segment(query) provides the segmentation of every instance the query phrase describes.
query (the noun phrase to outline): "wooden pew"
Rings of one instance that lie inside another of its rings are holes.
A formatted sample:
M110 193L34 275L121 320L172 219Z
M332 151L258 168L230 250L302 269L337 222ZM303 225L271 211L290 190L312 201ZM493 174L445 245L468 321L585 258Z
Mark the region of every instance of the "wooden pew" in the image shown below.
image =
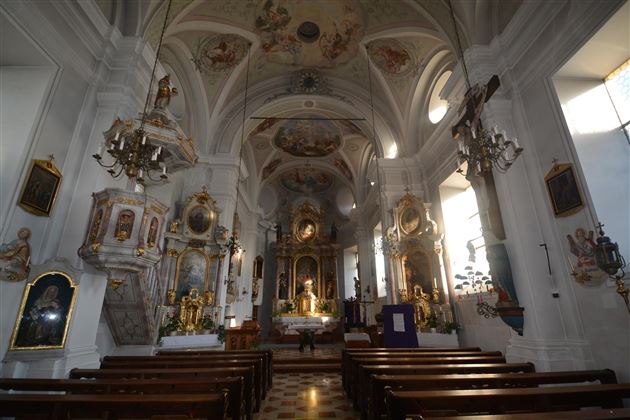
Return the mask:
M342 362L342 383L346 391L350 396L351 392L350 386L347 383L347 378L352 376L352 361L357 358L392 357L390 358L415 357L449 357L472 356L502 356L502 352L483 352L475 350L471 351L466 350L440 351L428 351L422 348L422 351L397 351L393 352L385 351L374 351L354 353L353 351L347 351L343 353Z
M39 394L0 394L0 416L32 416L52 420L64 420L70 418L146 418L159 415L170 419L186 419L191 417L209 419L226 419L227 411L227 392L218 394L134 395L91 394L79 395Z
M234 358L229 355L220 357L210 356L145 356L105 357L101 363L101 368L145 367L145 368L156 367L192 367L197 365L209 367L222 366L242 366L250 364L254 366L256 381L256 390L260 393L258 397L260 404L260 400L266 398L267 391L268 375L267 368L261 356L249 355L245 357L237 356Z
M557 411L553 412L553 420L593 420L616 419L630 419L630 408L621 408L619 409L592 409L569 411ZM441 417L440 420L491 420L541 420L541 413L523 413L521 414L507 414L493 415L471 416ZM415 420L421 420L422 416L410 416L409 418Z
M244 397L247 417L252 418L255 405L254 386L254 372L253 367L249 367L189 368L181 368L165 369L163 368L155 369L80 369L76 368L71 370L69 376L72 379L90 378L101 379L164 379L213 378L242 377L244 381Z
M198 354L162 354L154 356L107 356L102 359L102 362L120 362L142 360L153 360L157 359L164 360L202 360L243 359L262 358L262 371L264 388L263 389L263 398L265 398L268 389L272 386L272 382L270 378L272 374L271 363L272 358L269 352L228 352L230 353L214 351L216 352L210 352Z
M156 355L160 356L191 355L207 355L222 354L241 355L249 354L262 355L268 367L270 374L268 378L269 383L267 388L271 388L273 384L273 350L223 350L219 351L205 350L198 350L190 349L188 350L162 350L157 352Z
M576 410L586 407L615 408L623 408L622 398L630 398L630 383L620 384L583 385L545 387L539 388L520 388L469 390L394 391L388 388L386 394L387 418L391 420L404 420L409 414L417 414L436 417L457 414L498 414L514 412L546 412Z
M242 377L227 377L211 379L202 378L168 379L137 379L133 380L121 379L40 379L22 378L0 379L0 389L6 391L21 391L64 392L68 394L140 394L144 395L151 394L199 394L222 393L224 389L228 391L228 416L233 420L238 420L246 414L243 396L244 388L244 382Z
M403 357L377 357L373 358L369 357L364 358L362 357L352 358L350 361L350 379L349 384L350 394L354 401L358 401L358 396L356 395L357 385L360 381L367 381L369 378L361 376L360 366L365 365L399 365L428 364L469 364L500 363L505 363L505 358L502 356L433 356L425 357L424 355L418 354L418 355Z
M529 363L516 363L512 364L504 363L483 363L479 364L455 364L433 365L412 364L406 365L390 365L386 364L378 365L361 365L359 368L359 378L354 378L362 386L357 389L357 403L356 408L359 409L358 401L365 401L368 390L367 386L371 375L420 375L435 374L439 375L446 374L470 374L493 373L504 373L535 372L535 368L533 364ZM353 404L355 400L353 395Z
M263 395L263 391L264 385L262 371L262 358L253 359L203 360L193 358L192 360L165 360L152 357L148 359L142 359L131 361L103 361L101 364L101 369L134 369L138 368L145 369L149 369L153 368L160 369L186 368L201 367L213 367L217 366L224 367L245 367L252 366L254 371L254 394L256 403L255 407L255 411L259 411Z
M545 384L567 384L585 382L598 382L602 384L609 384L618 383L614 371L606 369L602 370L531 373L501 373L430 375L371 375L367 387L367 403L363 399L362 410L362 417L366 419L368 412L371 419L379 419L386 414L385 409L385 388L388 387L393 390L417 391L422 390L454 389L478 389L518 387L534 387Z
M346 384L347 376L349 373L346 368L349 370L349 360L354 354L377 353L398 353L415 352L419 353L426 352L447 353L454 352L479 352L482 350L478 347L456 348L425 348L422 347L418 348L353 348L349 349L347 348L342 350L342 384L347 394L349 391Z

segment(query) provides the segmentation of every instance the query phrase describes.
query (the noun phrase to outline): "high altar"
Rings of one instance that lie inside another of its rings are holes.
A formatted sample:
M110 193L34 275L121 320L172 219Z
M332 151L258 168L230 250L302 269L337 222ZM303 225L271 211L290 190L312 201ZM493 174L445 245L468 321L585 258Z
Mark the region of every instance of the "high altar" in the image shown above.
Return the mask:
M277 261L276 286L274 301L274 315L276 327L284 334L289 333L291 325L298 323L321 324L323 330L329 330L337 324L337 256L339 246L336 242L336 228L331 225L330 234L326 233L324 225L325 213L308 202L304 202L295 209L289 208L290 232L283 235L281 226L277 227L276 257Z

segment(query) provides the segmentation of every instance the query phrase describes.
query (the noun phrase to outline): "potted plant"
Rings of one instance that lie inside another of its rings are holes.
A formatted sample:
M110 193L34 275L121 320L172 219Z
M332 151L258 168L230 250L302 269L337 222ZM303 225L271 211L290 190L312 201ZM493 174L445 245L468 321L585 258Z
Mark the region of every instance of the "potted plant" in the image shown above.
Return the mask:
M181 320L176 315L168 313L165 319L165 323L159 328L159 339L165 336L170 335L174 335L182 326Z
M432 315L427 318L427 325L430 329L432 334L433 333L436 333L438 324L437 317L434 315Z
M460 327L458 323L454 321L450 321L452 322L446 322L444 325L444 332L447 334L455 334L459 328Z
M211 315L207 314L205 315L204 315L201 321L201 328L199 332L201 334L210 334L215 327L214 320L213 320Z
M330 305L327 301L323 301L319 303L318 309L320 313L329 313L330 311Z

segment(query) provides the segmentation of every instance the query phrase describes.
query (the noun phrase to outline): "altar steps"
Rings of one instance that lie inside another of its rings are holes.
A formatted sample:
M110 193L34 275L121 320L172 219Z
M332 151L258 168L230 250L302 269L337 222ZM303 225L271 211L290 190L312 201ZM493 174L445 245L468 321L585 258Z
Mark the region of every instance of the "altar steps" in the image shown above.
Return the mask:
M303 358L282 358L284 359L274 358L273 363L273 367L274 373L298 373L341 372L341 357L311 358L305 357ZM304 354L307 354L309 350L305 350Z

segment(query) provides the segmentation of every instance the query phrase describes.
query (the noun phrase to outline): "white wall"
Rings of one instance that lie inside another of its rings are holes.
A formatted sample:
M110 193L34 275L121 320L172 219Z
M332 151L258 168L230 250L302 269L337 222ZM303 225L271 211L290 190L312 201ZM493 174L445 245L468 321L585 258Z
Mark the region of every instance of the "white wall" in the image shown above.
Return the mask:
M357 248L358 247L355 246L344 249L343 254L344 278L343 277L344 287L344 295L340 297L343 299L347 299L355 296L355 291L353 278L358 276L356 265L355 254L357 252Z
M579 160L598 219L605 225L604 229L619 245L621 254L630 257L630 147L623 133L619 128L619 121L605 88L601 81L573 79L554 78L554 83L562 108ZM588 226L591 230L594 226Z

